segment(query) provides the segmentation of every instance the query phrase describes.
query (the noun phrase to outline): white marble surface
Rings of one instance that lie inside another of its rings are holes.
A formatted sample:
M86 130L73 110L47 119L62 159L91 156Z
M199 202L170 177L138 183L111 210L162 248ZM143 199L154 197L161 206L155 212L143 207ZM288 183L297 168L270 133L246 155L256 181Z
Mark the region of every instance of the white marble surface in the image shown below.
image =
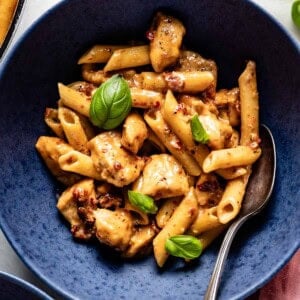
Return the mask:
M14 252L7 241L0 229L0 270L5 271L20 277L36 285L54 297L58 298L55 294L46 287L35 275L30 272ZM300 44L300 30L295 27L292 22L290 16L290 10L293 0L251 0L266 10L282 24L292 35L295 40ZM6 55L12 45L31 24L40 16L55 4L60 2L62 0L27 0L19 24L12 41L5 55Z

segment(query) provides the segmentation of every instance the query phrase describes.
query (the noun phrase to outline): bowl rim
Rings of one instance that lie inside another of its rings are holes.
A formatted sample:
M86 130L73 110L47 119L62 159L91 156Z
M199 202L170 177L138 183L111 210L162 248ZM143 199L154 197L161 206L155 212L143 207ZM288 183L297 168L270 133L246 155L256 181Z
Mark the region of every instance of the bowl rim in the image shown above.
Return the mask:
M0 213L0 226L6 239L22 261L26 266L32 272L49 287L62 296L68 299L75 299L76 295L58 286L49 278L40 273L38 269L38 265L31 260L15 240L13 240L10 230ZM61 0L55 4L40 16L23 32L15 43L8 50L2 61L0 61L0 82L9 62L14 56L16 51L36 27L41 23L50 15L57 10L69 3L69 0ZM292 257L300 247L300 240L297 240L291 247L281 258L281 260L270 270L262 277L243 291L231 298L232 300L243 299L249 296L259 289L272 279L284 266ZM272 15L262 7L251 0L244 0L245 2L254 7L254 9L258 11L265 17L269 19L288 40L291 45L300 53L300 42Z
M34 295L46 300L50 300L53 299L42 290L37 287L31 283L15 275L4 271L0 271L0 280L3 279L6 281L25 289Z

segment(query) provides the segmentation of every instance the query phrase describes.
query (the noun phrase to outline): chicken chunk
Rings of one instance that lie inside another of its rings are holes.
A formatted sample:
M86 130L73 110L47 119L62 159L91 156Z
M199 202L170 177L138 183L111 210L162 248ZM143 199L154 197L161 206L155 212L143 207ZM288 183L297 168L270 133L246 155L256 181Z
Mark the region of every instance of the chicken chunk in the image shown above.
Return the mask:
M60 212L71 225L71 231L74 237L85 240L90 239L93 235L93 230L92 228L94 219L90 225L86 215L84 219L80 213L80 209L79 207L81 202L85 202L92 203L95 199L94 181L91 179L85 179L68 188L64 191L58 200L57 207Z
M209 136L209 142L208 144L210 148L215 149L220 149L224 148L225 141L232 135L233 130L232 128L227 122L217 118L214 114L208 114L204 115L204 114L199 116L199 119Z
M148 37L150 41L150 57L153 68L156 72L161 72L167 67L175 63L179 57L180 53L180 49L182 42L183 37L185 34L185 29L183 25L180 21L173 17L165 15L159 12L154 19L153 23L148 33Z
M124 149L121 144L121 134L116 131L108 131L100 134L88 142L88 147L91 152L91 156L94 164L98 172L100 172L103 179L112 184L118 187L122 187L129 184L137 179L145 164L146 158L142 158L131 153Z
M218 179L215 174L210 173L208 174L202 173L198 180L196 184L195 193L199 205L204 206L210 207L215 206L218 204L221 198L223 193L223 189L220 184Z
M113 211L106 209L98 209L94 211L96 232L96 236L99 240L101 242L109 246L114 248L119 251L124 251L129 245L130 240L133 233L133 222L130 213L123 209L118 209Z
M188 178L183 168L179 162L172 156L167 154L161 154L157 155L152 155L150 161L146 165L144 169L142 174L134 184L133 189L138 192L154 197L156 199L172 197L183 195L187 193L189 189Z
M214 98L216 93L217 79L217 66L215 62L215 61L208 59L203 58L201 55L196 52L190 51L181 51L180 56L178 62L178 64L175 69L177 71L183 72L202 71L208 71L212 73L214 78L212 85L208 88L207 93L209 98Z
M201 55L196 52L190 51L181 51L179 59L178 64L175 69L177 71L185 72L198 71L208 71L212 72L215 78L217 77L217 68L216 63L212 60L203 58Z
M137 113L134 112L129 114L125 120L123 127L121 143L123 147L124 147L133 153L136 154L142 146L145 140L148 136L148 131L145 123L142 117Z
M143 256L141 255L145 252L147 252L148 248L152 246L152 241L156 234L157 230L153 224L150 225L141 227L137 228L137 229L132 236L130 242L128 249L123 253L123 257L131 258L137 255Z

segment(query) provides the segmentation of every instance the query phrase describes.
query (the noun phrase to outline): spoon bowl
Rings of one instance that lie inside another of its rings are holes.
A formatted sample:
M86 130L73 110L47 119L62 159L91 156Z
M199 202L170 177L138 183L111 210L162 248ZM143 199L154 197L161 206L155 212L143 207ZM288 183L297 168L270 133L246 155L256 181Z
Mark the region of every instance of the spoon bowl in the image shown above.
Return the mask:
M274 186L276 169L276 152L275 143L270 129L265 125L261 125L260 129L260 133L262 153L260 158L253 166L251 175L247 187L240 213L238 217L229 227L222 243L217 259L208 287L205 297L205 300L211 300L216 299L219 285L227 256L234 237L239 229L246 220L262 211L268 202L270 198Z

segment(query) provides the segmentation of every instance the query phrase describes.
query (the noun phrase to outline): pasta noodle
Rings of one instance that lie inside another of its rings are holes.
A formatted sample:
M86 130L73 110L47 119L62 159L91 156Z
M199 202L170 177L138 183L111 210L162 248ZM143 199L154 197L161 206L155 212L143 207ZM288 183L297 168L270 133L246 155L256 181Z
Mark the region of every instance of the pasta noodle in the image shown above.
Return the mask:
M106 63L110 58L115 50L121 49L127 47L123 45L95 45L88 50L82 55L78 61L78 64L82 64L101 63Z
M58 117L58 109L48 108L46 108L44 119L46 124L48 125L59 138L64 139L64 131L61 123Z
M182 197L176 197L172 198L169 198L165 200L165 201L160 208L156 215L156 222L159 228L163 228L168 222L176 208L182 199L180 198Z
M243 176L239 177L228 182L221 200L217 208L217 213L220 223L225 224L229 222L236 217L240 209L245 191L247 183L248 175Z
M162 267L168 257L168 253L166 252L165 245L166 239L171 236L183 234L185 232L195 219L198 210L197 201L194 192L193 188L191 188L184 199L181 202L174 212L170 219L164 227L158 234L154 239L153 243L154 251L154 255L158 265Z
M168 246L171 242L176 251L176 239L197 240L204 250L228 225L239 214L253 163L261 156L258 111L259 107L255 63L250 60L238 80L238 87L217 90L217 65L213 60L207 59L194 51L184 50L183 41L186 29L178 19L158 12L147 34L149 44L121 45L94 45L79 58L78 63L81 67L83 80L68 84L58 83L59 100L56 108L46 107L44 120L55 136L40 136L36 143L36 148L50 171L59 181L68 186L58 199L57 208L70 224L71 232L75 238L87 240L97 238L99 242L115 249L124 258L144 256L153 252L158 266L162 267L170 254L188 259L188 248L179 255L173 253Z
M133 87L129 90L131 91L132 103L133 107L146 109L151 108L159 108L161 105L163 101L163 95L162 93L150 90L147 90L135 87Z
M221 233L225 230L227 226L225 225L221 225L219 226L214 228L201 234L199 237L199 239L202 245L203 249L203 250L207 248Z
M196 235L196 236L206 231L208 231L221 225L217 213L217 207L211 207L213 208L200 209L195 221L191 225L189 231L190 229L191 234Z
M91 126L84 117L81 116L69 109L61 106L58 110L58 118L63 129L65 135L68 142L74 149L87 154L89 152L87 148L87 142L94 136L92 127Z
M241 144L244 145L254 143L258 144L258 125L259 119L258 112L259 108L258 101L258 95L256 79L256 64L252 61L248 61L246 68L239 78L239 84L241 104Z
M238 146L234 148L216 150L212 151L205 159L203 163L203 170L207 173L218 169L227 168L246 165L254 163L259 157L261 153L261 149L252 149L246 146Z
M159 138L168 150L172 153L174 157L178 159L190 175L195 176L199 175L202 172L199 166L192 156L191 156L178 138L171 130L165 122L160 111L156 111L153 113L147 113L145 116L145 120L147 123Z
M134 67L146 65L150 64L149 50L149 46L145 45L146 46L137 46L115 50L107 63L104 68L104 72Z
M0 48L1 48L4 41L8 32L14 17L15 12L19 1L17 0L2 0L0 3L0 25L1 23L0 30Z
M99 180L103 180L102 176L101 175L96 169L90 156L84 154L80 152L73 150L72 150L63 155L60 156L58 160L59 165L62 170L71 172L95 179Z
M85 95L85 94L75 90L60 83L58 83L58 89L61 100L64 105L83 115L84 116L89 117L90 102L91 98Z
M185 114L185 108L182 104L178 104L176 100L171 91L168 91L164 102L161 111L164 119L168 124L181 141L187 148L201 167L204 160L208 153L206 146L202 145L196 145L193 139L192 133L190 127L190 117Z

